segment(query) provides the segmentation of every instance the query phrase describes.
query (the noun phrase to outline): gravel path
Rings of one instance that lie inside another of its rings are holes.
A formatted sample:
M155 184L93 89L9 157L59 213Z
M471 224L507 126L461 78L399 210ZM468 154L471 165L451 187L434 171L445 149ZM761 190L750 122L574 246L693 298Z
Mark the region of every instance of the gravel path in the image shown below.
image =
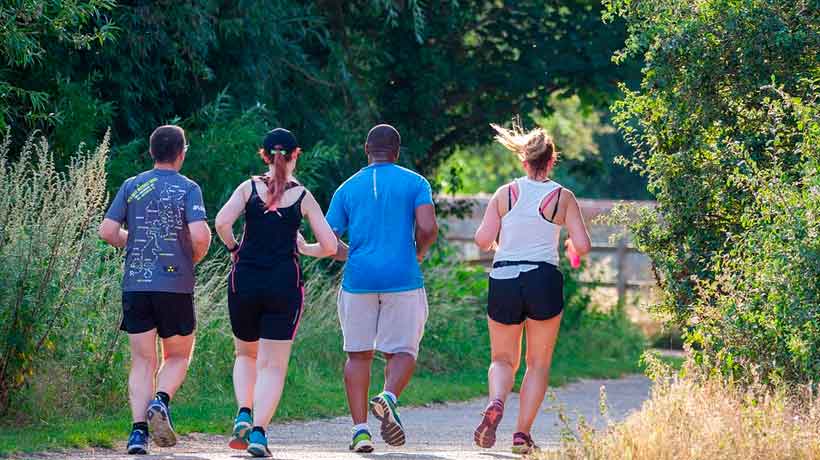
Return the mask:
M376 459L381 460L484 460L518 458L508 452L518 407L518 397L514 394L507 403L506 414L498 431L499 441L494 449L480 450L472 444L472 435L486 401L482 399L461 403L433 405L427 407L405 408L400 412L408 434L407 444L401 448L389 448L377 439L375 453L367 455L349 453L347 449L350 433L350 422L347 417L272 425L269 433L271 449L276 460ZM589 422L602 426L606 423L599 414L600 387L605 385L610 419L619 420L638 407L649 396L650 382L643 376L631 376L615 380L584 380L554 390L555 399L549 398L543 405L544 412L537 419L533 437L542 446L557 445L561 431L556 408L562 405L573 420L580 414ZM169 449L153 447L152 455L140 458L146 460L162 459L185 460L226 460L251 458L245 452L229 450L226 436L192 434L184 437L176 447ZM65 452L47 455L28 455L18 458L35 459L105 460L136 459L122 453L125 446L119 446L116 450L100 449ZM375 420L371 420L371 427L378 439L378 428Z

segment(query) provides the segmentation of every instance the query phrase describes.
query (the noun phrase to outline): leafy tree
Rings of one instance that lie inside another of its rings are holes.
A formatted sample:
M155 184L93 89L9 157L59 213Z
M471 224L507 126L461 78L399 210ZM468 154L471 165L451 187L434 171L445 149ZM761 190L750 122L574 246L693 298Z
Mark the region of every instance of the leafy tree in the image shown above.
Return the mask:
M92 97L90 87L95 79L91 73L78 80L72 79L72 66L77 62L66 57L80 50L96 50L113 38L116 29L105 16L114 6L114 0L52 1L21 0L12 2L4 2L0 9L0 53L3 57L0 72L0 130L10 125L19 140L24 139L31 128L64 128L60 134L65 145L75 146L86 139L68 135L70 131L88 134L109 121L111 113L110 104Z
M629 91L614 107L620 125L637 151L628 163L647 177L649 190L659 201L656 210L646 211L632 226L638 247L651 257L666 298L660 308L686 331L686 339L699 350L698 359L735 376L752 379L756 373L770 380L811 381L820 373L820 324L817 198L818 148L818 82L820 78L820 12L817 1L782 2L771 0L708 0L693 3L679 0L647 2L607 0L609 14L626 18L630 35L621 56L640 54L646 59L640 91Z
M414 166L423 171L431 171L449 154L453 146L479 144L490 140L489 123L503 121L515 114L529 114L537 109L546 110L548 96L559 89L579 94L587 102L605 102L616 88L616 82L631 78L632 66L614 67L610 59L612 49L624 40L624 29L617 24L601 28L600 2L579 0L567 2L520 1L510 2L479 1L463 2L430 2L424 18L423 43L418 42L418 14L399 13L396 28L401 33L387 33L380 27L335 26L332 30L344 47L347 65L365 82L365 93L374 95L368 107L371 119L395 120L403 135ZM338 21L361 24L379 24L383 10L362 8L355 2L336 2ZM379 50L369 49L370 43L379 43Z
M531 118L552 136L560 153L558 162L552 174L554 179L574 191L576 195L588 198L613 198L636 199L646 198L645 183L639 176L622 167L613 164L615 156L631 149L624 145L621 137L614 129L605 113L584 104L577 95L567 97L557 92L551 95L548 103L549 115L539 112L532 113ZM498 187L523 174L519 160L506 149L494 143L489 145L482 145L458 147L439 169L437 179L446 193L493 193Z

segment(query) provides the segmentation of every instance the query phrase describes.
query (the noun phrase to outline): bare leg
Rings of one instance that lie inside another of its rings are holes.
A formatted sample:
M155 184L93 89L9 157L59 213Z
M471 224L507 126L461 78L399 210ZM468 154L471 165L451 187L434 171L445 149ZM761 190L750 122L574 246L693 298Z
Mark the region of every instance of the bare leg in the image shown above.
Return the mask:
M257 379L255 384L253 405L254 411L254 426L267 427L277 408L281 398L287 373L289 359L291 353L292 341L260 339L256 364Z
M348 358L345 365L344 372L344 378L348 402L352 418L354 424L366 423L367 419L368 405L368 395L370 383L372 362L374 357L374 351L364 351L362 352L348 352Z
M235 338L235 361L233 371L233 383L238 407L242 407L253 408L254 389L257 376L257 371L256 367L258 346L259 342L248 342Z
M183 382L186 376L194 348L195 334L184 336L173 336L161 340L163 355L163 361L157 377L157 391L161 391L166 393L172 397L176 392Z
M154 395L154 381L157 365L156 340L156 329L141 333L128 335L131 353L131 366L128 383L130 405L134 422L146 422L146 408Z
M520 407L516 431L529 434L544 398L547 388L552 357L560 326L561 316L542 321L526 320L527 340L526 361L527 369L521 386L520 397Z
M505 402L514 385L515 378L520 362L522 332L523 334L523 324L513 325L508 325L500 323L488 318L488 322L491 344L491 364L488 371L489 401L498 400Z
M411 354L402 352L394 354L384 353L386 359L385 372L385 379L384 390L392 393L398 398L408 384L414 372L416 365L416 360Z

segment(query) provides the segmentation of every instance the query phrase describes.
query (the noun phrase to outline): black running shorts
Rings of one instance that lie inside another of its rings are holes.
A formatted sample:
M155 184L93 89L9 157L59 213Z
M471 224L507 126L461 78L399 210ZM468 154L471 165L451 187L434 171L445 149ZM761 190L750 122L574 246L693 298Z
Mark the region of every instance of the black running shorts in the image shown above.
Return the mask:
M194 332L196 325L195 309L192 294L160 292L122 292L122 298L123 318L119 329L131 334L143 333L157 328L158 335L162 338L166 338L177 335L186 336Z
M563 275L554 265L542 262L537 264L538 268L525 272L521 272L517 278L507 279L497 279L489 278L488 314L491 319L502 324L521 324L525 319L540 320L547 320L559 315L563 309Z
M267 290L256 290L252 291L242 290L235 292L229 287L228 292L228 302L231 326L235 337L243 341L254 342L260 339L277 340L293 340L300 322L303 308L303 292L300 286L275 291Z

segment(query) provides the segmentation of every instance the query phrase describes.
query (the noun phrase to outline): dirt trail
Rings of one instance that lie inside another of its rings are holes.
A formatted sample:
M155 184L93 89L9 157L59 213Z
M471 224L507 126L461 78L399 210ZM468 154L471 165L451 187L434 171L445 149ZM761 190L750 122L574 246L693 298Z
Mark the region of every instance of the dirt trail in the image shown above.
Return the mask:
M499 441L493 449L482 450L472 445L472 433L485 403L484 399L465 402L402 409L401 414L408 434L406 447L390 448L377 439L376 452L367 456L346 451L350 433L350 423L347 417L313 421L276 424L270 428L270 444L276 460L372 459L423 460L482 460L519 458L508 451L518 407L518 397L514 394L507 404L507 410L498 432ZM560 438L561 428L555 408L560 404L570 416L582 415L589 422L601 426L606 423L599 414L599 389L605 385L610 419L620 420L649 397L650 381L643 376L630 376L615 380L585 380L559 388L554 391L555 399L545 401L533 432L534 439L543 447L555 446ZM139 458L143 460L165 459L182 460L225 460L251 457L244 452L229 450L226 436L194 434L183 437L176 447L169 449L153 448L152 455ZM123 454L124 445L115 450L105 449L74 451L43 455L27 455L16 458L24 459L117 460L138 458ZM371 420L371 428L378 439L376 422Z

